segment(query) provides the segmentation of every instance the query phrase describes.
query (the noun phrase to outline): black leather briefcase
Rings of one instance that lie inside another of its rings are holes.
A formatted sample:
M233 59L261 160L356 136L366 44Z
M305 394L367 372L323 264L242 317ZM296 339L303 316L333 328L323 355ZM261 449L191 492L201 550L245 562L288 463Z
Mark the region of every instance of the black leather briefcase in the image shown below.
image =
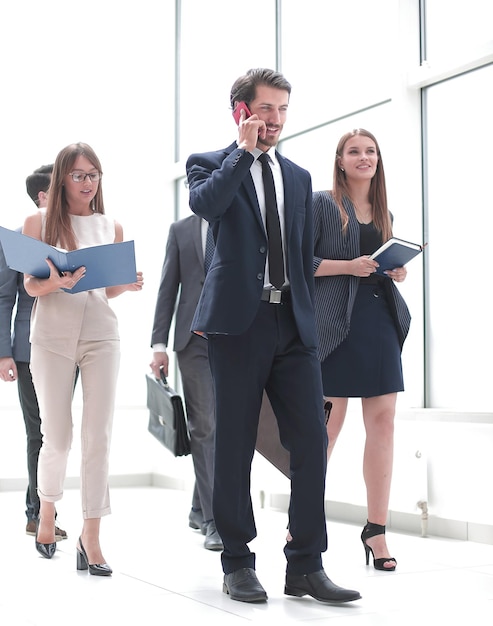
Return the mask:
M187 420L185 413L181 396L170 387L165 376L161 372L161 379L156 379L154 375L146 374L147 388L147 405L149 413L148 431L167 449L176 457L190 455L190 439Z

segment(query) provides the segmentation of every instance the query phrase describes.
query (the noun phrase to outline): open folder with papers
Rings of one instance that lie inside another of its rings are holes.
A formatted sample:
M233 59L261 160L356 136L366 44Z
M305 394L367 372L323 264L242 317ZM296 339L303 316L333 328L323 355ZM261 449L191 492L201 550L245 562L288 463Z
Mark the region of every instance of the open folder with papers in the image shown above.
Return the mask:
M40 278L48 278L51 273L45 259L49 258L60 272L68 271L72 272L83 265L86 269L86 273L72 289L63 289L71 294L99 288L134 283L137 277L135 255L134 242L130 241L93 246L70 251L61 250L37 239L25 235L18 231L13 231L0 226L0 239L7 265L12 269L21 272Z

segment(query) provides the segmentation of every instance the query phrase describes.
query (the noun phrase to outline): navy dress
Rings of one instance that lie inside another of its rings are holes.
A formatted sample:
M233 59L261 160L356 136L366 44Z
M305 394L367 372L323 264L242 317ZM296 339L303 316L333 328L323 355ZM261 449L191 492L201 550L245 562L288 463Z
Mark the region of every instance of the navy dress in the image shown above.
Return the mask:
M396 313L392 305L392 299L389 295L390 279L382 276L373 275L367 278L361 278L359 284L351 315L349 332L347 336L321 363L324 395L330 397L373 397L404 390L401 357L401 348L396 321ZM380 234L372 224L360 224L360 249L361 255L373 253L382 243Z

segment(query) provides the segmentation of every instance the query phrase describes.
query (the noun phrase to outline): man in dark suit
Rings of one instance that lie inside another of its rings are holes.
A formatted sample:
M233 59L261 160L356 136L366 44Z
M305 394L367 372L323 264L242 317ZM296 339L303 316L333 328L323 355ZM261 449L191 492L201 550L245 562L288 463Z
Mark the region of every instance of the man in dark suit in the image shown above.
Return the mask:
M190 156L186 165L192 211L212 224L216 246L213 260L190 329L207 337L210 363L214 382L216 409L216 443L213 505L215 521L224 546L221 557L224 575L223 591L236 601L264 602L268 596L255 574L255 555L248 547L256 532L250 489L250 474L264 387L277 419L282 443L290 451L291 497L289 512L289 535L284 550L287 561L284 594L298 596L309 595L322 602L337 603L360 599L360 593L336 586L326 575L322 565L322 555L327 546L324 504L327 440L323 407L320 368L316 355L316 337L313 302L313 283L312 187L310 174L275 151L286 117L291 87L282 74L266 69L255 69L236 80L231 90L230 99L233 112L240 102L246 102L251 117L244 110L240 115L237 141L223 150ZM281 244L274 245L275 233L269 222L273 202L278 236L280 223ZM272 172L275 188L272 192L263 184L264 168L266 177ZM261 162L265 152L271 159L266 169Z
M194 214L174 223L170 227L156 306L151 342L153 349L151 368L155 376L159 379L161 368L168 377L169 358L166 351L172 319L176 308L174 343L173 349L176 353L182 381L191 439L191 452L195 474L195 483L188 525L205 533L204 548L211 550L223 550L223 545L214 523L212 506L215 421L213 387L206 342L190 332L191 323L205 278L204 259L206 248L208 223Z
M34 299L25 292L23 281L23 274L10 269L6 263L3 252L0 245L0 379L9 382L17 380L19 398L26 428L27 446L28 485L26 495L26 534L35 536L37 519L39 512L39 500L37 492L37 466L39 453L42 443L39 409L29 367L30 357L30 317ZM26 180L26 188L29 195L38 208L46 207L47 196L53 164L37 168ZM67 532L55 526L55 540L67 539Z

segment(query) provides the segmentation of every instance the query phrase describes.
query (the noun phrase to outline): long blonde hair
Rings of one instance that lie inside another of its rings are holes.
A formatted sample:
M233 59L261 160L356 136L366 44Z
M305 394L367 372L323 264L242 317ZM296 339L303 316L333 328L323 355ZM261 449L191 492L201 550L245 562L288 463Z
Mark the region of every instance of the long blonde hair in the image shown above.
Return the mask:
M68 250L73 250L78 247L75 235L72 229L69 213L69 208L65 193L64 180L65 176L71 172L76 159L80 156L85 156L98 171L102 174L101 164L93 149L87 144L79 142L69 145L62 149L56 158L48 192L48 199L46 211L45 241L51 245L60 246ZM92 210L96 213L105 214L102 190L102 179L100 178L97 191L92 203Z
M342 227L343 233L347 228L349 217L343 202L344 196L354 204L351 197L345 172L341 170L340 163L346 142L353 137L359 135L367 137L375 143L378 157L378 161L376 171L370 183L369 200L372 206L372 210L373 222L376 228L381 232L383 241L387 241L392 235L392 229L391 218L388 207L384 168L379 146L377 141L373 134L366 130L359 128L351 131L343 135L338 143L334 162L332 195L337 203L341 215Z

